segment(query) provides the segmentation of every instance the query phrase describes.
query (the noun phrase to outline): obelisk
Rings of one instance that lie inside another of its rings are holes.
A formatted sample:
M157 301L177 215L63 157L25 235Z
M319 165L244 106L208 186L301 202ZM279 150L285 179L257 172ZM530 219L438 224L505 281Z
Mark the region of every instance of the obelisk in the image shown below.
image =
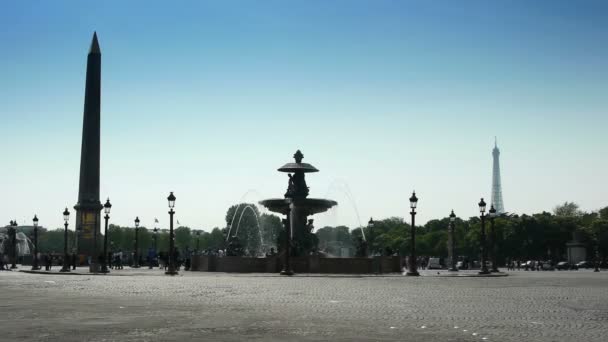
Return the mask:
M78 248L78 254L86 256L90 263L91 271L98 271L98 256L100 236L100 212L103 207L100 201L100 115L101 69L101 53L96 33L94 33L87 60L86 82L83 121L79 188L78 201L74 208L76 212L76 228L80 230Z

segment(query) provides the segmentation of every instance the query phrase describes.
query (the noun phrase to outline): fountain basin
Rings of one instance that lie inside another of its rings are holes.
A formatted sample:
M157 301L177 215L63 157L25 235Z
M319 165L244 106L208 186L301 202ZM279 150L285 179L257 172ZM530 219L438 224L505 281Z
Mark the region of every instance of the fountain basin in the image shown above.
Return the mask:
M312 215L326 211L337 204L337 202L332 200L312 198L297 199L298 206L306 216ZM258 202L270 211L286 215L288 215L291 204L293 200L289 198L280 198L276 199L269 199Z

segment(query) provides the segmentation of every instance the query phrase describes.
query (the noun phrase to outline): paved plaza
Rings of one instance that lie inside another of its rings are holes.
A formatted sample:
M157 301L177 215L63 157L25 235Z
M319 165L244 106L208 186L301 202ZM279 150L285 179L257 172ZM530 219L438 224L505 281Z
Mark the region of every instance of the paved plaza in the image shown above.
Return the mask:
M574 271L533 272L517 271L506 277L483 278L467 277L442 277L431 271L418 278L398 276L327 276L299 275L291 278L265 274L237 274L182 272L176 277L164 276L161 271L144 269L132 270L125 269L105 276L83 275L46 275L17 272L0 272L0 341L297 341L604 341L608 335L608 272Z

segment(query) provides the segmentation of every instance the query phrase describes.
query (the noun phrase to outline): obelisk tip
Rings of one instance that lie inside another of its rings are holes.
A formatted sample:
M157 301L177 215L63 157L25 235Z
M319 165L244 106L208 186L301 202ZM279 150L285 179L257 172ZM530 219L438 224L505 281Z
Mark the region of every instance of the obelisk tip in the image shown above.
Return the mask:
M89 52L89 54L99 54L101 53L99 45L97 36L96 31L95 31L93 36Z

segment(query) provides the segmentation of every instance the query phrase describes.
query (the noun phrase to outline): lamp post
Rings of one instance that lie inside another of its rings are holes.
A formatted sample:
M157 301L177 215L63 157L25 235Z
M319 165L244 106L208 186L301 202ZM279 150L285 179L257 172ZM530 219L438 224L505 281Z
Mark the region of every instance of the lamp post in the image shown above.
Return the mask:
M104 240L103 259L102 257L103 262L101 272L104 273L109 273L108 266L107 268L108 260L108 254L107 250L108 238L108 224L110 211L112 206L108 198L106 202L103 207L104 207L104 211L105 215L104 217L105 221L104 236Z
M159 230L156 226L153 230L154 250L155 254L157 254L157 235L159 231Z
M38 223L39 221L36 214L33 219L34 233L34 251L32 265L32 270L40 270L40 267L38 263Z
M200 236L201 232L202 231L198 230L196 232L197 239L196 244L196 255L200 254L200 249L199 251L200 243Z
M600 272L599 266L600 264L599 251L599 247L600 246L596 246L595 255L595 265L594 272ZM599 245L599 241L598 244Z
M373 219L373 218L370 217L370 219L368 222L369 241L367 242L367 246L369 251L368 255L374 256L374 250L373 245L374 237L373 232L374 234L374 227L375 223Z
M456 266L455 240L455 223L456 215L455 215L453 210L452 210L450 215L449 216L449 249L450 259L451 265L448 271L456 272L459 270Z
M492 268L491 268L490 272L495 273L499 272L497 265L496 242L495 226L496 210L492 204L489 211L490 225L490 247Z
M140 267L139 262L138 240L138 233L140 221L138 217L137 216L134 222L135 222L135 234L134 247L133 258L134 258L132 267L134 268L138 268Z
M489 274L489 272L486 264L487 256L486 244L485 221L485 217L486 204L482 197L481 200L478 204L480 212L481 224L481 234L480 238L481 252L481 268L479 274Z
M170 219L169 245L169 253L168 260L169 262L168 269L164 274L171 275L177 275L178 273L175 268L174 240L173 219L175 213L173 209L175 205L176 198L172 191L167 198L168 202Z
M290 222L289 218L290 214L287 214L287 218L282 220L283 227L285 228L285 251L283 269L280 273L282 275L292 276L294 273L290 263L290 255L291 235Z
M68 251L68 227L69 217L70 213L66 207L63 213L64 223L64 248L63 265L60 271L61 272L70 272L70 268L68 258L69 258Z
M17 227L18 225L15 219L10 222L9 233L9 235L11 239L11 265L10 269L15 269L17 268L16 264L17 254L16 237Z
M417 269L417 265L415 243L415 219L416 211L415 211L417 204L418 199L416 195L414 191L410 198L411 218L411 235L410 233L411 241L409 269L406 275L409 276L419 276Z

